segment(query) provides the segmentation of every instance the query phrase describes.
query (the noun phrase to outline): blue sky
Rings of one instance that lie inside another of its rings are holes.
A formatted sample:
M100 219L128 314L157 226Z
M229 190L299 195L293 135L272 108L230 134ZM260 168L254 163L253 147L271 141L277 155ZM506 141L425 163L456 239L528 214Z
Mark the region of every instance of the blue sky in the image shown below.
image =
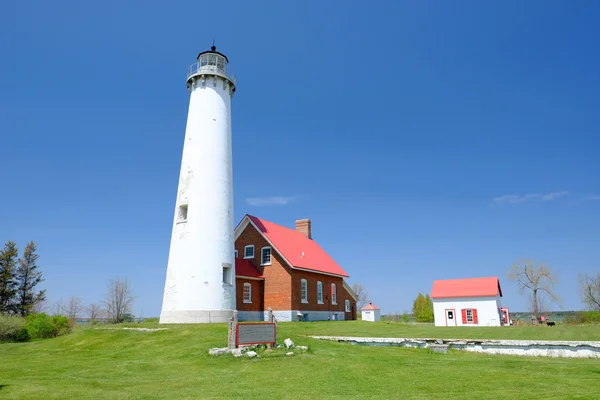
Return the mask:
M136 315L157 316L160 311L189 96L185 86L185 70L215 37L218 50L228 55L239 85L233 100L234 189L236 222L248 213L291 227L298 218L312 218L314 237L351 276L349 283L362 282L385 313L409 310L418 291L428 292L434 279L499 275L507 304L513 311L526 309L527 301L506 278L506 270L522 257L545 261L558 272L563 309L581 308L577 287L577 272L600 271L600 77L600 53L597 48L599 4L595 2L507 2L386 1L370 7L364 2L206 2L140 2L19 1L4 4L0 16L0 168L0 241L37 241L50 302L76 295L88 303L100 301L110 277L127 276L133 281Z

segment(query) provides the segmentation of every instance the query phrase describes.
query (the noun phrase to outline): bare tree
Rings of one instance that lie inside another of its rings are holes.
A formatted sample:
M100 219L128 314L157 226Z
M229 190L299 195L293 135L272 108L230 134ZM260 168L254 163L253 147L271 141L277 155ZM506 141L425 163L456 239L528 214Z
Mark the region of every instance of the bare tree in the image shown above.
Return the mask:
M72 296L73 297L70 297L65 306L64 310L68 318L73 321L77 318L78 314L79 316L83 310L83 308L82 303L80 298Z
M59 316L57 315L63 315L65 311L65 305L61 297L53 306L52 309L53 315Z
M92 304L91 304L85 309L89 318L92 320L96 320L102 316L102 311L103 311L100 305L94 303Z
M596 273L595 275L580 274L578 275L580 287L580 293L582 298L582 302L591 310L600 310L600 273Z
M110 279L107 284L108 292L105 297L104 303L107 316L112 323L120 323L124 321L126 314L132 313L131 312L134 299L131 293L130 284L127 277L123 278L118 278Z
M48 304L46 300L45 299L42 301L40 301L36 303L33 307L32 312L35 313L42 313L47 312L48 306Z
M366 290L363 285L358 283L354 283L351 288L354 292L355 293L358 300L357 301L357 309L359 310L370 301L368 292Z
M557 279L554 272L543 262L537 268L532 261L526 260L519 263L512 265L508 274L508 278L516 282L521 293L528 291L531 295L532 311L536 318L540 315L540 296L547 295L553 303L560 299L554 290L556 285Z

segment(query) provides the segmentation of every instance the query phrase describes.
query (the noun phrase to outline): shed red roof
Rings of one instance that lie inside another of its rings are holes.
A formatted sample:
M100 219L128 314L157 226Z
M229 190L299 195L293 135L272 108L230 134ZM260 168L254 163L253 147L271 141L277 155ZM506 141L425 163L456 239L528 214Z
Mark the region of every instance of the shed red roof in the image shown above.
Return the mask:
M311 271L325 273L345 277L349 276L314 240L310 239L302 233L290 228L285 227L247 214L246 216L273 246L288 262L293 267Z
M375 306L371 303L368 304L370 305L364 306L359 310L380 310L380 308L376 306Z
M264 279L264 276L260 272L253 264L249 259L245 259L235 258L235 264L236 276L247 277L251 278Z
M469 297L475 297L494 296L498 295L503 296L498 277L486 277L484 278L474 278L447 280L435 280L432 289L431 298L446 298Z

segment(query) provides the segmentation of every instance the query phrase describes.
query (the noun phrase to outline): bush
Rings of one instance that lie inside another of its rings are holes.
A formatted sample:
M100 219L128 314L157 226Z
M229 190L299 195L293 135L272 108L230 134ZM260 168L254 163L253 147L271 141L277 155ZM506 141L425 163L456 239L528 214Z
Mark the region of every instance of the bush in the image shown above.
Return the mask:
M57 316L52 316L51 319L52 323L56 326L57 330L57 336L69 333L74 325L73 321L64 316L56 315Z
M26 322L24 318L13 316L8 316L0 315L0 341L14 341L19 340L23 336L22 332L25 328Z
M38 314L32 314L27 317L27 330L31 339L46 338L50 338L58 336L59 329L53 321L51 317L44 313L40 313Z
M600 311L586 311L584 312L577 312L573 315L567 316L566 321L569 324L577 325L588 324L596 324L600 323Z
M159 323L159 318L157 317L152 317L150 318L145 318L143 321L143 323Z

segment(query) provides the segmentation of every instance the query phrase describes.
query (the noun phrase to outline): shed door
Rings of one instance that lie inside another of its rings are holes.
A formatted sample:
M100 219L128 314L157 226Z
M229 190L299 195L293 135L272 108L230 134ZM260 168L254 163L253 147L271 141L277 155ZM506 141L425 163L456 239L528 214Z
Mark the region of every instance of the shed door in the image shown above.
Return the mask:
M456 313L454 309L447 309L445 310L446 314L446 326L455 326L457 325L456 320Z

